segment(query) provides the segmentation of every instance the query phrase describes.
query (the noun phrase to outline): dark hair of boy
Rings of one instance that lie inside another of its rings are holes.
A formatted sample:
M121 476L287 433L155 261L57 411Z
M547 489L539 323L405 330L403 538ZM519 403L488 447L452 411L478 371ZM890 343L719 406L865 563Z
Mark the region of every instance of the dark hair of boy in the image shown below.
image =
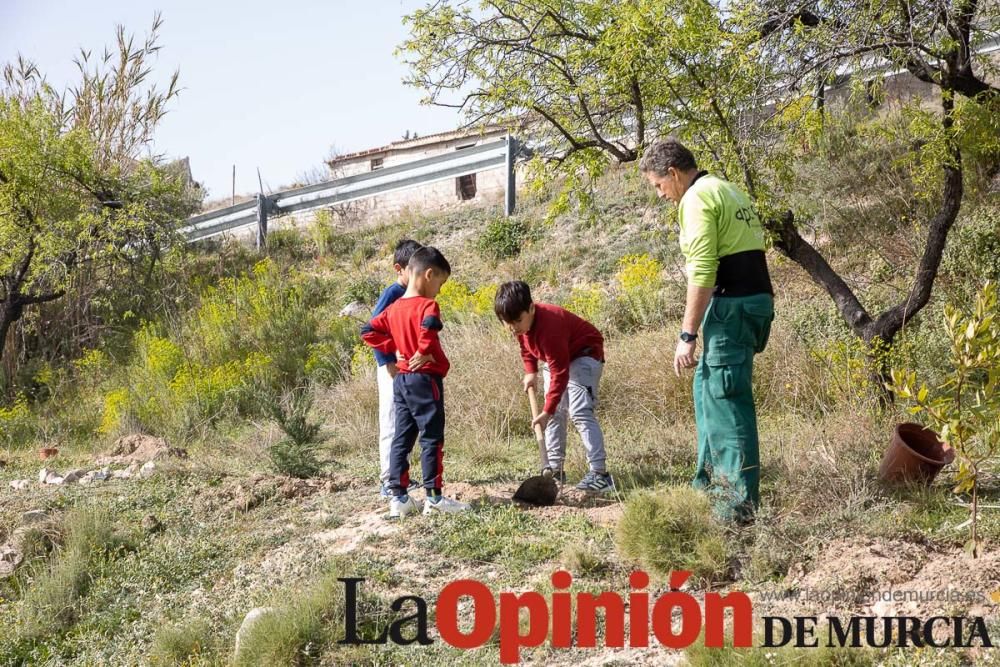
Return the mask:
M510 281L499 286L496 293L494 304L495 313L500 320L506 322L516 322L524 312L528 311L532 304L532 300L529 286L524 281Z
M450 275L451 269L449 262L439 250L430 246L424 246L414 252L409 259L408 268L415 273L423 273L429 268Z
M405 269L413 254L418 250L424 246L420 243L411 239L402 239L396 245L394 251L394 263Z

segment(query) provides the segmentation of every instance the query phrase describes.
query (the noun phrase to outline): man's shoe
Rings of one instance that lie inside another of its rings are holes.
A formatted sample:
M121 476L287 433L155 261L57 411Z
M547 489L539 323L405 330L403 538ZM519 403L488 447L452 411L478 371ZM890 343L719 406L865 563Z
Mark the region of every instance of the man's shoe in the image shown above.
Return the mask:
M438 513L456 513L471 510L471 505L443 496L437 502L433 502L428 498L425 502L423 512L424 516Z
M406 496L405 502L401 501L402 496L395 496L390 499L390 504L389 519L400 519L410 514L414 514L419 511L419 507L412 497Z
M590 492L599 493L607 493L615 490L614 482L610 474L593 471L589 471L576 487L577 489Z

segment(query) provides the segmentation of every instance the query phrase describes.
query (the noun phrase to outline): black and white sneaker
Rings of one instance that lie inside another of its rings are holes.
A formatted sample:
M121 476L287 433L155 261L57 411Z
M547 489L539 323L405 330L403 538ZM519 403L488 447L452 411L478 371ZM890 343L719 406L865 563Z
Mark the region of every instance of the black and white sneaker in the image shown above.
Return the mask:
M614 492L615 488L613 480L609 473L602 473L594 471L589 471L575 488L589 492L600 493Z

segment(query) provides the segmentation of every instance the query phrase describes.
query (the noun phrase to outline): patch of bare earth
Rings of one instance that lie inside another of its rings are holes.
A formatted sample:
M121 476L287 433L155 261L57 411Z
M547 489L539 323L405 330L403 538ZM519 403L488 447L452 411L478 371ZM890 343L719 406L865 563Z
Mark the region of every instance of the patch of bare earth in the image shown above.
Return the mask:
M903 541L877 538L851 538L830 543L815 559L809 570L803 567L791 571L780 589L751 593L756 615L809 615L910 616L927 619L933 616L981 616L988 619L1000 618L1000 552L992 550L973 560L960 550L938 548ZM777 593L782 599L768 599Z
M112 450L107 455L96 458L95 463L102 466L113 465L125 465L133 463L143 464L147 462L167 458L188 458L187 450L172 447L162 438L141 434L132 434L121 437L117 440Z
M551 520L574 514L582 514L595 524L605 527L614 527L622 513L622 505L616 497L591 494L566 485L561 489L554 505L545 507L539 507L511 499L518 487L518 482L484 485L477 485L461 482L452 482L447 485L446 493L461 501L473 504L508 505L515 505L541 519Z

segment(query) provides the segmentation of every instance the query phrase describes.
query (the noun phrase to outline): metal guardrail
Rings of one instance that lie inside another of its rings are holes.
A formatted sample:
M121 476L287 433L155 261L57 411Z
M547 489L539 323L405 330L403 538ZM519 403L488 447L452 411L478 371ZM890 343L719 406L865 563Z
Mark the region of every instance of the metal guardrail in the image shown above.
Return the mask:
M251 201L193 216L179 230L190 242L205 239L255 224L258 228L257 238L259 247L266 242L267 219L269 215L282 215L321 208L457 177L503 166L507 169L505 209L507 215L512 215L515 203L514 161L518 148L517 140L509 135L506 138L399 165L268 195L257 195L256 201Z

